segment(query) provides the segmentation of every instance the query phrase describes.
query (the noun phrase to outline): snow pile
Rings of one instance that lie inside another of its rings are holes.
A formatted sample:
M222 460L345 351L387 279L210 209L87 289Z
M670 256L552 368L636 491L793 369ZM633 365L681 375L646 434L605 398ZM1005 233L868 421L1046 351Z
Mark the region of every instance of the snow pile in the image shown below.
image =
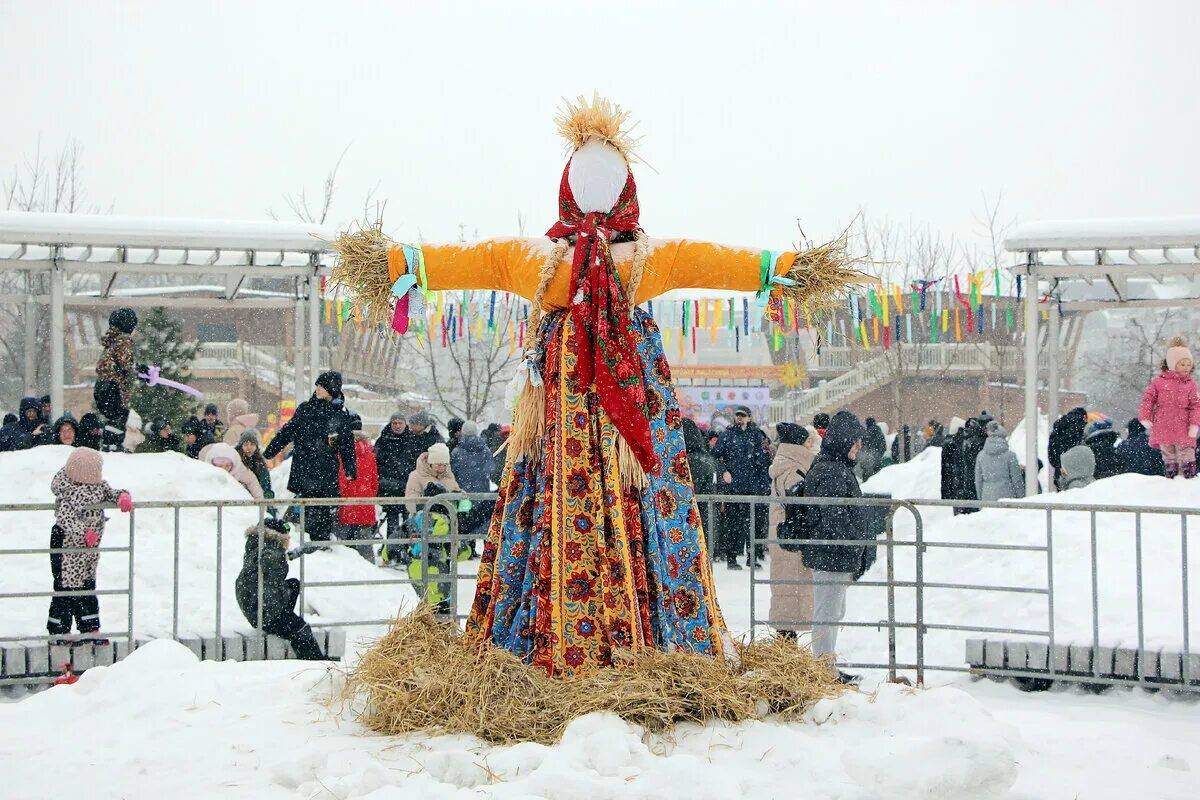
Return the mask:
M46 792L45 742L59 739L63 719L75 730L97 732L74 757L74 768L54 777L54 794L68 796L85 791L89 797L212 796L220 792L249 797L353 798L644 798L813 797L945 799L1003 797L1017 778L1016 751L1026 749L1015 729L996 720L972 696L952 687L917 693L886 685L875 695L853 693L817 704L804 722L683 725L668 737L652 736L612 715L590 715L573 722L560 744L492 747L466 736L383 738L352 722L350 709L318 703L340 687L340 675L298 663L200 663L183 645L159 640L113 667L92 669L73 687L60 687L0 707L0 756L4 757L6 797L40 797Z
M139 503L176 500L249 500L246 490L224 471L174 453L157 454L104 454L104 477L112 486L130 491L135 503L135 634L151 636L169 635L172 628L172 577L174 569L174 511L137 509ZM218 543L215 508L179 510L179 633L210 634L216 630ZM313 623L387 618L410 606L416 597L407 585L313 588L305 590L306 614ZM62 467L71 449L64 447L40 447L31 450L0 454L0 485L11 487L4 500L13 503L53 503L49 487L53 475ZM222 632L249 631L234 598L234 582L243 562L244 530L258 520L258 509L245 507L223 509L220 559ZM304 570L305 581L360 580L389 580L404 576L369 565L352 550L336 548L292 562L293 576ZM97 588L123 590L128 586L128 552L104 553L104 549L129 546L129 516L112 509L102 543ZM0 530L0 549L48 548L53 511L36 512L5 512ZM6 592L50 591L52 587L47 554L5 555L0 563ZM43 635L49 598L0 599L0 636ZM122 595L100 596L102 630L121 631L126 629L127 599Z

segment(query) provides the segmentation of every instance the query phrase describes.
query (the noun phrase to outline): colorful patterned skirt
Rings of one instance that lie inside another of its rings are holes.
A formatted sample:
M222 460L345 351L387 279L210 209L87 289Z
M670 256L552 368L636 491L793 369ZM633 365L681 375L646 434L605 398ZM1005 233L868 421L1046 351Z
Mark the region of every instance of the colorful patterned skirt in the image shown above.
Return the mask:
M623 488L618 462L614 427L593 392L576 380L577 345L574 323L564 310L547 314L540 328L548 416L540 459L521 459L506 469L480 565L476 595L466 626L468 643L491 642L555 676L567 677L614 664L625 653L653 648L721 656L724 625L716 599L708 555L685 452L680 413L657 325L641 308L633 314L634 333L642 363L652 437L663 468L648 477L648 488Z

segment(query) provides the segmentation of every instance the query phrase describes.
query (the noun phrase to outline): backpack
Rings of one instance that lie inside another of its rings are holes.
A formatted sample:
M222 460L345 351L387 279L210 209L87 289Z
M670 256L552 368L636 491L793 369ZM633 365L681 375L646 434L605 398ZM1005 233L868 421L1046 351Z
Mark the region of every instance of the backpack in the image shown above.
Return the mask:
M798 543L788 543L783 540L798 540L807 538L806 517L808 506L804 504L790 504L784 506L784 520L779 524L778 537L781 549L794 553L801 551L803 545ZM803 474L797 470L797 474L801 474L801 479L785 490L784 497L791 498L800 498L805 496Z

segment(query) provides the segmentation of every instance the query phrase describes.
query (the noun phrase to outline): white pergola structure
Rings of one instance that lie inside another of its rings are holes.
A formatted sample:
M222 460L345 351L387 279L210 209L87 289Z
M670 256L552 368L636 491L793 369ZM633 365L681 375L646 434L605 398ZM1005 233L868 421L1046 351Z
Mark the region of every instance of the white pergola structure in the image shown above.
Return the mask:
M323 226L301 223L147 218L27 212L0 212L0 271L25 273L25 293L0 294L0 303L25 303L25 384L28 392L33 382L35 322L39 304L48 307L51 318L50 368L52 413L56 418L64 408L64 324L66 307L229 307L273 309L294 313L295 389L298 403L308 382L304 377L306 327L310 380L314 380L319 371L320 277L328 273L332 255L328 246L337 232ZM187 286L164 286L147 293L129 285L142 276L176 277L213 275L223 282L223 290L210 297L194 297L195 279ZM247 280L255 278L283 279L291 283L288 292L248 291ZM33 277L40 273L49 274L49 294L36 294ZM68 276L93 276L72 282L68 291Z
M1038 353L1040 298L1049 294L1047 353L1048 413L1053 424L1058 402L1058 309L1082 311L1200 306L1200 289L1195 281L1200 275L1200 217L1168 217L1164 218L1040 222L1021 225L1005 240L1004 249L1019 255L1021 261L1011 268L1025 279L1025 467L1027 495L1037 494L1037 481Z

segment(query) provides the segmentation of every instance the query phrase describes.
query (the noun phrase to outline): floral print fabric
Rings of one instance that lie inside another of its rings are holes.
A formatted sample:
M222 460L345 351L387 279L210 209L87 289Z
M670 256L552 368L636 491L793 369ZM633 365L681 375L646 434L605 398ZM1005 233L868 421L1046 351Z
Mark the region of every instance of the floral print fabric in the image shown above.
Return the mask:
M652 443L662 468L648 475L648 488L623 488L616 455L616 429L594 393L578 377L580 342L573 319L564 310L548 314L540 328L548 417L540 460L523 459L506 469L481 562L476 597L466 626L469 643L491 642L555 676L568 677L614 664L623 654L651 648L721 655L724 624L716 601L708 556L685 453L680 414L658 330L651 317L639 309L633 314L633 336L641 364Z

